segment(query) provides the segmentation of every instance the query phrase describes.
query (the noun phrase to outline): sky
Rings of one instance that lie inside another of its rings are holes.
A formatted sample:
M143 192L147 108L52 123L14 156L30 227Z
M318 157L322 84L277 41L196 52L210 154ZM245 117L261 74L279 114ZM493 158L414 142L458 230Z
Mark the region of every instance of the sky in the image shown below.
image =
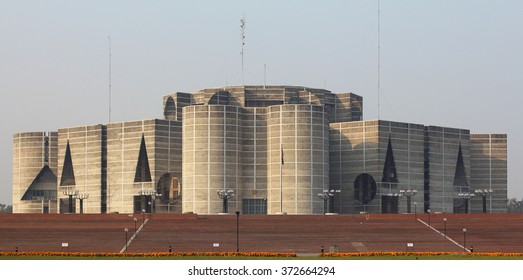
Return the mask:
M112 122L162 118L162 97L176 91L193 92L203 88L242 84L242 47L240 21L244 16L246 21L243 63L244 84L294 85L329 89L333 92L352 92L364 97L364 120L379 119L469 129L474 133L508 133L508 198L523 199L523 145L522 116L523 86L523 1L517 0L380 0L285 0L234 0L150 1L0 0L0 174L0 204L12 204L12 138L14 133L30 131L56 131L61 128Z

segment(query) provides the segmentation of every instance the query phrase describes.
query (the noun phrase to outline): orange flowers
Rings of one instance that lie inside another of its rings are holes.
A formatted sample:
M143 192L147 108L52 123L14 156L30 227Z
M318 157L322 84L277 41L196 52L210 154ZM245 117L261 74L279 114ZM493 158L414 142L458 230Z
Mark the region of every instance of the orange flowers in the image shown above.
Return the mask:
M325 257L341 258L346 257L360 257L383 256L438 256L461 255L472 255L476 256L497 257L523 257L523 253L515 253L493 252L480 252L476 253L454 252L339 252L335 253L324 253L320 256Z

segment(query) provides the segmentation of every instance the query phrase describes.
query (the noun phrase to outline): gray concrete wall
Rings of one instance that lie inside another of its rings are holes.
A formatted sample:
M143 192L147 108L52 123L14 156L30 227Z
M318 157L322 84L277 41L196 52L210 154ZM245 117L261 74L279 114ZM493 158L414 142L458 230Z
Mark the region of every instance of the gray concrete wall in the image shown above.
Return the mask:
M425 190L429 192L430 198L425 206L425 210L429 209L433 212L443 212L452 213L459 193L465 193L470 192L470 134L469 130L434 126L426 126L426 142L428 146L428 156L430 177L429 180L430 190ZM466 175L467 184L459 185L455 185L454 183L459 147L461 145Z
M183 191L183 212L192 212L200 214L211 214L223 212L222 201L216 192L219 190L233 190L235 196L229 199L228 207L230 214L241 208L241 193L242 185L241 176L242 116L240 107L219 105L210 105L206 106L191 106L183 108L183 180L184 184Z
M323 214L323 201L316 195L329 186L329 143L328 116L324 107L309 105L281 105L269 107L267 119L268 153L268 214L283 212L290 214ZM280 164L283 156L284 165Z
M486 198L486 207L487 213L505 213L507 210L507 134L471 134L470 141L471 145L470 152L471 176L471 186L474 191L478 189L489 190L493 190ZM483 203L481 195L477 195L472 199L471 207L473 213L483 213Z
M375 121L367 121L336 123L330 125L330 175L331 189L341 189L341 193L337 194L339 198L333 197L334 211L344 213L357 213L361 212L382 213L382 198L389 195L396 196L400 194L400 190L416 190L417 194L411 198L411 212L414 212L414 202L421 206L423 199L423 164L424 160L423 153L423 125L384 121ZM364 206L355 195L355 182L357 177L362 174L368 174L376 181L376 193L374 199ZM383 172L388 146L389 138L391 142L397 176L398 183L382 183ZM398 201L398 213L407 213L407 197L400 197Z
M76 190L81 194L88 194L89 196L83 203L83 213L101 213L101 199L102 195L100 186L102 181L102 147L103 141L102 136L105 126L101 125L92 125L90 126L84 126L69 128L63 128L58 130L58 174L57 178L58 186L58 198L64 202L68 201L68 196L64 195L62 191L68 188ZM69 141L71 156L75 179L75 185L67 185L61 186L60 183L62 178L67 144ZM67 204L61 203L59 213L67 213L68 209ZM80 200L74 200L76 212L80 214Z
M56 199L52 200L22 200L22 198L29 188L33 183L44 166L48 166L55 175L57 174L57 148L58 136L56 132L27 132L23 133L16 133L13 137L13 199L13 213L43 213L44 207L48 207L50 213L55 213L57 210Z
M244 108L242 120L242 155L241 160L242 172L241 176L242 182L241 198L245 199L267 199L267 168L268 164L267 157L267 129L266 108Z

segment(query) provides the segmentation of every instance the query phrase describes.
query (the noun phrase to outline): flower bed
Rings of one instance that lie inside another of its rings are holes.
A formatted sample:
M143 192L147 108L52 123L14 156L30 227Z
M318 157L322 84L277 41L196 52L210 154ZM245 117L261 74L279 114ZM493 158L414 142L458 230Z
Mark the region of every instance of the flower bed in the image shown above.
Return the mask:
M344 258L345 257L361 257L384 256L439 256L462 255L482 256L491 257L523 257L523 253L515 253L493 252L480 252L476 253L454 252L336 252L334 253L324 253L320 255L323 257Z

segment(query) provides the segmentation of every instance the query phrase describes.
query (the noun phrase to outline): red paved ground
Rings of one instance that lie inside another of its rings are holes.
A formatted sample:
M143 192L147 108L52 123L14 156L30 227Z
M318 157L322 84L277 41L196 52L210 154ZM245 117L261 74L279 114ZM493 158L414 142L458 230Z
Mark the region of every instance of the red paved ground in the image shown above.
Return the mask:
M262 251L308 253L318 253L323 245L327 253L332 245L345 252L370 251L405 251L407 243L414 243L413 251L459 251L463 249L449 241L443 236L445 226L442 218L447 217L447 235L462 245L464 239L462 228L467 228L466 239L467 248L473 245L476 252L523 252L523 215L499 214L486 215L476 214L431 214L430 223L440 234L414 218L422 219L428 224L428 214L417 214L379 215L342 215L334 216L312 215L289 215L285 216L265 215L241 215L239 222L239 246L241 251ZM134 218L121 214L90 214L78 215L50 214L46 215L24 214L2 214L0 218L0 251L13 251L16 246L21 251L62 251L61 244L66 241L69 245L68 251L87 252L119 252L125 245L125 228L129 228L128 239L134 232ZM167 252L170 245L173 251L236 251L236 215L189 215L155 214L128 247L128 252ZM142 214L136 214L138 228L142 221ZM220 243L220 248L214 248L212 243Z

